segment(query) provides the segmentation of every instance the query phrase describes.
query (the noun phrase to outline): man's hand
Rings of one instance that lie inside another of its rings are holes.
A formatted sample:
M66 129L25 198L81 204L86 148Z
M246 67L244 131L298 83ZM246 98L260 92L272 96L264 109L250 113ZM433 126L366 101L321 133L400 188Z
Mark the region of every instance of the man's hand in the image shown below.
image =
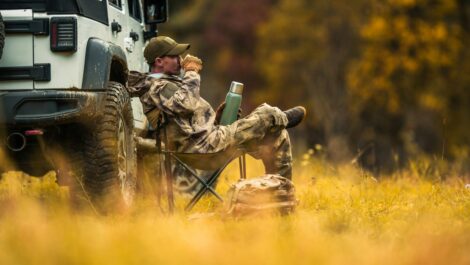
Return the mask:
M217 107L216 112L215 123L217 126L220 122L221 117L226 104L226 102L224 101ZM239 108L237 116L237 119L240 119L242 115L242 110L243 109Z
M217 107L216 112L215 123L217 126L220 122L221 117L226 104L225 101L223 102Z
M185 56L181 63L182 67L185 71L194 71L199 72L202 68L202 60L199 58L195 56L189 54Z

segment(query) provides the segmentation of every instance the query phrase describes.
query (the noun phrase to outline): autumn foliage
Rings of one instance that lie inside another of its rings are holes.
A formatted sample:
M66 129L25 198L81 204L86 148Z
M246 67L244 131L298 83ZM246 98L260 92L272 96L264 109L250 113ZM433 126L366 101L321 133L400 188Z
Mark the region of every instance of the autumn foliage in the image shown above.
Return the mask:
M266 0L234 2L230 1L186 0L180 2L172 8L172 22L160 27L162 32L193 43L192 52L197 53L207 62L203 77L203 93L215 105L222 101L230 80L243 81L247 86L244 100L245 112L264 101L285 108L301 104L309 108L309 118L305 125L295 133L294 142L306 144L307 148L319 143L327 147L329 158L338 161L349 161L357 156L361 164L377 173L404 167L412 157L422 156L459 162L461 172L468 172L470 139L468 117L470 113L470 53L467 49L470 31L470 3L463 0L390 0L386 1L368 0L348 1Z

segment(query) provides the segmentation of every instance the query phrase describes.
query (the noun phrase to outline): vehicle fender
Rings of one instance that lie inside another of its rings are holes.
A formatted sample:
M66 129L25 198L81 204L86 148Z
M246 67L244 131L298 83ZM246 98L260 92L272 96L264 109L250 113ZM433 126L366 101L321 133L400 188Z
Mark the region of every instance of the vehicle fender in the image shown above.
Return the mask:
M116 81L126 86L128 69L126 56L122 48L112 43L96 38L90 38L87 43L86 53L82 86L82 89L87 90L102 90L106 88L109 81Z

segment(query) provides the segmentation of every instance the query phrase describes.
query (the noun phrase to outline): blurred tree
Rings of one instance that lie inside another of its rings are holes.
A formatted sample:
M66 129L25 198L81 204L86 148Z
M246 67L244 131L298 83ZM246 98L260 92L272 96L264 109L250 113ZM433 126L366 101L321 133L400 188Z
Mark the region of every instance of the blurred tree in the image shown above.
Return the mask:
M246 88L243 101L244 109L249 109L266 100L260 101L252 100L251 93L259 88L263 80L259 77L259 72L254 63L256 45L257 41L256 30L258 24L266 20L270 8L275 0L237 1L223 0L218 1L200 0L184 0L175 4L171 3L171 22L162 25L161 33L171 35L184 40L190 41L192 45L190 52L200 56L204 62L204 69L202 73L203 84L202 95L217 105L223 100L228 90L231 81L235 80L244 83Z
M345 76L348 62L358 53L358 45L359 39L358 28L367 11L364 1L356 1L353 6L350 1L341 0L333 1L283 0L273 9L269 21L260 27L257 57L259 66L263 73L266 80L266 86L263 91L257 94L259 98L263 98L276 104L286 107L296 104L306 104L309 110L309 118L306 132L316 132L316 137L310 137L311 145L315 142L323 142L327 145L331 158L341 161L350 156L347 140L349 122Z
M223 96L226 94L230 81L235 80L244 83L246 88L244 94L244 106L252 108L253 106L265 101L252 100L253 92L257 91L261 85L262 80L259 75L259 72L254 63L254 58L256 58L256 45L257 41L256 30L258 25L266 20L269 11L274 0L240 1L222 0L217 2L213 15L209 20L208 27L204 30L205 49L206 53L211 55L211 64L212 75L216 76L220 85Z
M470 0L377 0L337 1L278 0L234 1L183 0L171 3L171 18L169 23L161 25L160 32L192 44L191 52L201 57L204 62L202 95L215 105L222 101L231 80L245 82L244 108L249 111L253 106L265 102L285 108L300 104L308 105L309 115L304 131L294 130L292 140L306 139L310 147L317 143L325 144L331 158L339 162L351 157L356 150L360 151L362 164L373 169L392 169L403 164L409 155L426 154L437 154L441 157L468 157L470 153L469 117L470 113L470 53L468 47L470 32Z
M447 151L445 142L452 148L462 144L469 144L468 132L469 124L464 119L470 114L469 109L469 52L464 48L468 41L468 1L444 0L390 0L385 2L381 1L371 1L372 12L368 21L361 27L361 35L363 39L361 56L350 66L347 78L352 112L354 117L353 139L365 142L375 142L381 155L374 163L385 164L391 161L394 155L399 154L402 159L404 154L413 155L423 153L443 153Z

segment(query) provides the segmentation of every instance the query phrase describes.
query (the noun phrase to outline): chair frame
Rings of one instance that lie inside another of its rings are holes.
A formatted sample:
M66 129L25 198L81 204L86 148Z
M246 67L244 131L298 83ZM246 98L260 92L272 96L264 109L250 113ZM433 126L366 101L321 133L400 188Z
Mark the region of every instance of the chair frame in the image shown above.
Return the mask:
M187 153L179 153L174 151L164 150L163 146L168 149L169 145L166 127L166 122L160 122L164 119L160 119L158 127L156 131L156 139L157 151L160 157L159 166L159 173L162 174L161 161L162 157L164 160L164 164L167 188L167 196L169 213L173 213L175 209L173 187L173 176L171 160L172 159L182 165L202 186L200 190L195 194L185 207L185 212L190 212L203 196L207 192L215 196L219 201L224 202L223 198L215 190L212 186L217 180L223 171L234 159L239 158L240 179L246 179L246 163L245 152L241 149L241 154L236 152L219 168L213 171L210 176L206 181L200 176L188 165L179 158L177 154L189 154ZM160 205L161 191L162 185L161 180L161 176L159 176L159 191L157 194L158 198L158 202ZM161 132L163 132L163 142L162 137ZM195 153L193 154L196 156L199 154Z

